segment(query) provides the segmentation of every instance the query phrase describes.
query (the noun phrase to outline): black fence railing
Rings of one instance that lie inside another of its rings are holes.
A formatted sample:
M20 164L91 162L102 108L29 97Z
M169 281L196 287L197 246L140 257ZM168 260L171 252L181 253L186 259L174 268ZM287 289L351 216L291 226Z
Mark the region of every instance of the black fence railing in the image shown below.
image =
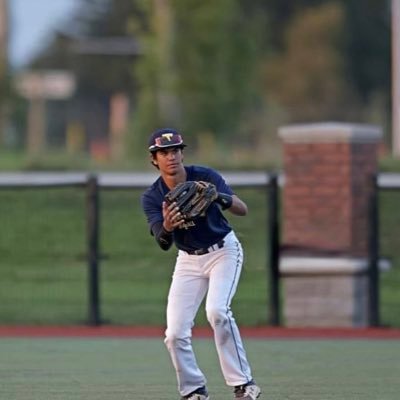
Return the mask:
M270 304L268 321L271 326L279 326L281 322L280 314L281 310L280 299L280 283L279 264L280 242L280 225L279 221L280 217L279 208L279 191L278 174L271 174L268 189L268 212L269 210L268 227L269 233L268 237L269 257L269 265L267 269L269 272L269 293L270 295L269 306Z
M368 278L369 292L368 297L369 301L368 306L369 326L374 327L380 326L379 297L380 276L379 269L379 216L378 193L378 187L377 176L373 175L371 178L371 188L369 202L369 217L368 219L369 223L368 230L369 234L368 241L369 258L368 269Z
M86 323L94 326L104 323L102 310L103 302L101 293L102 281L100 263L104 256L101 252L100 245L100 236L102 212L100 205L103 190L145 189L153 182L157 175L150 173L108 173L95 175L83 173L2 173L0 177L0 190L42 189L49 188L76 188L86 190L86 243L85 255L87 266L87 316ZM283 177L277 173L271 172L228 172L223 174L230 185L236 188L253 188L265 190L268 217L266 225L267 249L266 269L268 290L267 321L271 326L279 326L281 322L281 301L279 263L280 251L280 188L283 184ZM369 211L369 326L377 326L381 325L380 306L380 277L379 268L380 246L379 193L389 191L400 191L400 174L380 174L373 178Z
M88 315L88 323L91 325L96 326L101 324L99 279L100 281L99 256L99 231L100 223L99 200L98 178L94 175L88 176L87 187L87 238L88 278L88 296L89 300Z
M85 254L87 266L87 318L86 323L93 326L102 325L105 321L102 310L104 305L101 291L102 285L102 275L101 262L104 256L100 244L100 238L102 211L101 207L102 191L107 191L131 189L137 190L146 188L153 182L157 175L150 173L107 173L99 174L73 173L6 173L0 175L0 189L7 190L20 190L70 188L84 189L86 193L86 211L85 215L86 225L86 247ZM265 189L268 211L268 222L265 229L268 240L266 248L268 255L266 268L270 294L267 319L271 325L280 325L279 266L279 178L277 173L247 172L228 172L223 174L228 183L235 188L258 188Z

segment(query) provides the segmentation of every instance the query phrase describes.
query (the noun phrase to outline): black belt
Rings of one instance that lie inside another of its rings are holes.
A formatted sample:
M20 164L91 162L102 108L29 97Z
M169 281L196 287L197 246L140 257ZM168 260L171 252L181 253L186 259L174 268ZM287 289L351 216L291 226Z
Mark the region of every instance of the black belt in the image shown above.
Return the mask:
M194 250L187 251L188 254L193 255L203 255L214 251L220 249L224 247L224 240L222 239L213 245L207 248L203 248Z

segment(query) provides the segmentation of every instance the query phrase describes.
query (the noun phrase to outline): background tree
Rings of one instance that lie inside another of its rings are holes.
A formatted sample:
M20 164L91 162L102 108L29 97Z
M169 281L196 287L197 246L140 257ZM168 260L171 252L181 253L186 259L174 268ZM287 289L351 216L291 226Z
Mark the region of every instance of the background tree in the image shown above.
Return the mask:
M332 35L324 36L319 39L326 42L325 48L330 47L332 52L336 53L335 60L341 64L340 68L335 73L338 78L345 82L347 95L343 99L342 112L336 106L330 111L318 116L316 108L314 119L322 119L328 116L346 119L352 118L357 121L364 122L374 122L386 126L390 117L388 111L390 107L390 67L390 9L388 1L374 0L369 0L362 2L355 0L301 0L294 2L287 0L270 0L269 5L270 48L265 61L267 65L272 62L271 70L276 68L278 59L286 59L290 58L289 52L299 55L307 51L304 41L298 44L303 48L297 51L289 44L290 40L294 41L296 34L290 33L294 29L293 24L297 21L297 34L302 35L303 30L312 29L302 22L304 11L308 9L307 15L318 9L322 10L329 5L342 8L342 15L338 25L340 38L336 41ZM268 98L282 104L292 104L286 111L290 120L299 119L299 115L294 115L296 109L298 114L302 107L301 103L296 103L296 94L282 103L282 98L291 94L278 94L276 84L274 88L265 87ZM302 69L292 70L286 65L286 74L280 71L280 77L283 82L294 80L293 74L297 75L298 81L303 80L303 73L311 73ZM303 119L307 119L308 115L304 114ZM268 81L273 86L273 79ZM327 69L333 71L332 66ZM334 90L332 96L337 95ZM293 39L288 39L289 34ZM269 68L265 70L271 72Z
M362 2L355 0L342 0L345 12L345 21L344 32L346 39L344 56L346 60L346 74L350 75L353 82L358 93L364 102L368 102L371 95L378 91L384 91L389 94L391 83L391 42L390 1L374 0L366 0Z
M344 13L340 3L331 3L304 10L295 15L288 27L286 38L286 51L267 62L265 72L268 97L273 101L277 101L287 109L290 116L290 121L309 121L324 119L348 118L349 100L351 81L347 81L344 72L344 60L341 49L343 42L342 36L344 20Z
M151 27L146 44L153 43L154 47L146 46L149 50L138 64L138 78L144 91L139 96L139 117L141 129L148 131L157 126L167 124L176 124L189 133L194 135L200 132L208 132L221 138L235 136L245 113L261 96L257 86L258 78L258 63L261 45L265 40L265 17L259 13L259 1L253 2L222 0L217 2L210 0L199 1L189 0L158 1L154 0L148 9Z
M268 143L276 136L276 127L287 122L334 119L383 124L390 118L390 22L388 1L368 0L362 3L356 0L251 0L204 0L200 2L196 0L81 0L81 7L52 45L36 61L36 66L63 65L76 73L79 79L79 96L89 93L99 98L115 90L126 90L134 100L132 122L129 132L131 149L143 149L148 133L158 126L175 125L194 137L211 138L206 147L217 148L218 141L225 150L230 145L236 146L235 141L253 148L261 147L257 138L269 136ZM71 47L71 40L86 38L103 38L110 36L133 37L144 50L139 57L121 57L77 54Z

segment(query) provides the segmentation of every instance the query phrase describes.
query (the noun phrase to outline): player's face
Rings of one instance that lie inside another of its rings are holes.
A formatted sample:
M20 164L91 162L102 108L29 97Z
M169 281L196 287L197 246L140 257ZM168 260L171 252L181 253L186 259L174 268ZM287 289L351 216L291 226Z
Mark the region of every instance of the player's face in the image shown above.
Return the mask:
M169 174L174 174L178 172L182 169L182 165L183 157L182 149L177 147L161 149L156 152L154 159L154 162L156 162L161 172Z

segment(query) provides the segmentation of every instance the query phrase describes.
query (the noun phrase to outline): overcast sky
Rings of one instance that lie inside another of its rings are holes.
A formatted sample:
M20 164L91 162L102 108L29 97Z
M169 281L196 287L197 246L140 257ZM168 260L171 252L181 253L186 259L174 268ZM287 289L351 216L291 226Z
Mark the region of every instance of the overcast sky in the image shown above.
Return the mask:
M56 27L61 25L66 18L74 9L77 5L79 0L9 0L10 14L10 58L11 64L15 67L20 68L31 58L37 53L50 37L51 33Z

